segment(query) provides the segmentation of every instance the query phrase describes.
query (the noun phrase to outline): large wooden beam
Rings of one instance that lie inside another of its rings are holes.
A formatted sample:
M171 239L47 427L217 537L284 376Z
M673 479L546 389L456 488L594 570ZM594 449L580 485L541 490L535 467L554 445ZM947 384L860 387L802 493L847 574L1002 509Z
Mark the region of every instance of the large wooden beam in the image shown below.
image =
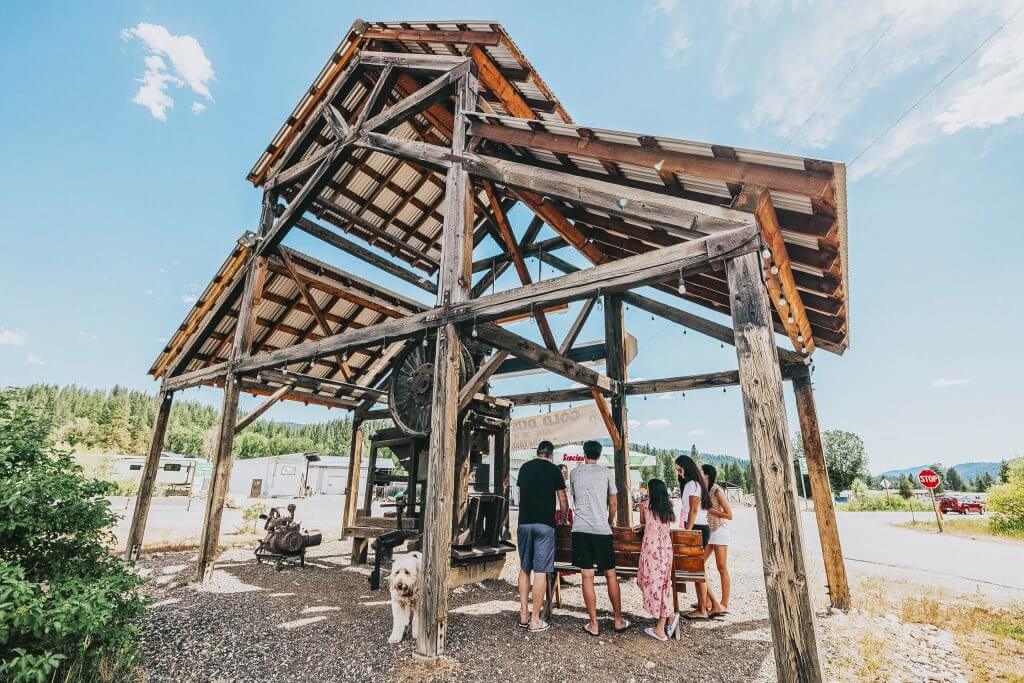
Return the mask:
M501 37L498 32L476 31L457 31L379 28L374 27L366 29L363 35L368 39L378 39L399 41L460 44L467 43L487 45L498 45Z
M481 391L491 377L511 353L500 349L485 360L466 384L460 390L458 406L460 412L464 411L469 405L476 394Z
M764 279L774 307L796 351L811 354L814 350L814 342L810 323L799 291L795 282L788 254L770 194L765 188L745 186L733 202L733 207L738 210L747 211L755 215L765 243L772 256L762 263Z
M804 367L802 372L793 378L793 385L804 453L807 465L817 525L823 556L831 604L835 609L848 610L851 606L851 596L836 519L833 495L824 456L820 430L809 372Z
M645 380L628 381L624 384L626 396L638 396L662 394L714 388L725 388L739 385L739 375L737 371L723 371L693 375ZM519 406L556 404L586 401L592 395L587 387L575 387L561 390L533 392L506 395L499 397ZM801 371L805 366L801 365L783 365L781 369L783 379L788 379Z
M482 185L498 227L500 236L518 274L521 284L526 285L532 284L532 280L509 223L492 183L484 181ZM550 350L555 351L558 347L546 317L543 311L536 311L535 320L545 344Z
M714 259L756 250L759 242L755 227L736 230L614 261L585 270L518 288L385 322L241 359L234 368L239 373L253 373L265 368L277 367L380 343L384 340L399 340L421 335L444 324L495 320L588 298L604 293L612 293L675 277L681 272L685 275L708 269ZM215 365L165 379L163 387L174 390L200 385L225 375L231 367L228 362Z
M356 517L361 470L361 459L363 440L362 419L355 415L352 424L352 434L350 446L349 466L347 477L346 492L342 523L342 535L347 528L354 525Z
M295 383L290 383L282 386L276 390L262 403L235 424L234 429L235 434L237 434L253 423L274 405L287 395L291 390Z
M761 277L760 255L749 253L726 261L726 270L732 304L732 312L757 515L778 680L814 683L824 680L815 633L815 617L809 593L800 520L796 504L795 484L782 385L767 296Z
M330 230L310 220L303 218L297 222L296 227L313 236L355 257L428 292L436 295L437 289L433 282L396 264L393 260L385 258L362 246L345 238Z
M605 341L607 350L606 371L609 377L617 382L617 390L610 392L611 416L614 426L618 433L618 441L613 436L614 464L617 493L617 522L620 527L631 527L632 499L630 493L628 437L628 413L624 383L627 378L627 361L625 343L626 335L624 317L624 308L621 296L616 293L604 296L604 319Z
M549 350L529 340L492 323L477 325L479 339L484 342L559 375L588 387L594 387L606 392L613 392L619 390L619 382L594 370Z
M474 285L472 292L474 298L481 296L488 288L493 286L496 281L505 271L511 263L511 257L507 254L501 254L491 259L484 259L473 265L473 271L489 269L487 273ZM532 252L536 247L541 246L534 243L537 235L545 223L536 215L527 228L519 244L520 251L525 256L540 252Z
M584 178L525 164L466 152L457 157L458 162L475 177L491 180L516 191L521 200L551 225L550 217L539 212L537 206L548 206L541 197L555 197L612 215L639 220L655 226L675 229L680 228L706 234L757 224L753 216L744 212L596 179ZM446 149L436 145L367 132L352 143L356 146L377 151L438 169L446 169L452 162L452 154ZM562 235L574 244L579 240ZM551 226L560 232L559 225Z
M125 559L129 561L137 560L142 546L157 475L160 468L159 458L162 452L174 393L167 391L161 391L156 398L156 409L148 452L135 502L134 510L126 543Z
M218 436L214 448L211 477L199 546L196 566L193 581L198 582L208 581L211 576L218 551L223 510L228 488L232 463L232 443L234 438L239 396L239 386L235 374L228 374L224 383L222 407L219 418Z
M429 452L424 516L423 565L420 580L420 597L417 607L415 656L427 660L435 660L444 654L446 644L448 601L458 423L459 380L462 355L458 326L451 320L437 330ZM442 267L439 273L439 305L445 310L466 300L471 296L471 271L474 212L469 175L460 163L451 164L446 177L444 220L442 238ZM456 100L451 152L459 155L465 148L465 112L474 110L478 99L478 82L473 72L468 72L460 79Z
M582 306L576 317L571 325L558 349L559 355L566 355L573 347L581 331L596 303L596 297L584 301Z
M734 333L729 327L632 291L620 293L624 302L662 318L710 337L720 342L731 345L735 344ZM572 273L581 270L553 254L541 254L539 258L556 269L564 273ZM783 363L802 363L803 356L795 352L779 348L778 353Z
M521 127L514 127L474 120L470 127L470 135L498 143L544 151L554 154L581 156L615 164L623 163L648 168L658 168L660 173L676 173L729 183L752 184L769 187L775 190L813 197L821 197L831 190L831 173L774 166L629 144L604 141L591 137L577 137Z
M306 305L312 312L314 317L321 328L325 337L335 333L326 318L318 303L309 290L303 277L299 274L298 270L289 255L287 249L280 249L278 253L291 278L296 285ZM349 381L352 377L352 371L343 355L339 354L337 358L343 376Z
M387 397L387 391L368 386L300 373L268 369L260 372L260 378L265 381L269 381L277 383L289 383L293 385L316 390L326 390L335 391L339 396L343 394L352 398L358 399L365 395L372 395L378 398Z

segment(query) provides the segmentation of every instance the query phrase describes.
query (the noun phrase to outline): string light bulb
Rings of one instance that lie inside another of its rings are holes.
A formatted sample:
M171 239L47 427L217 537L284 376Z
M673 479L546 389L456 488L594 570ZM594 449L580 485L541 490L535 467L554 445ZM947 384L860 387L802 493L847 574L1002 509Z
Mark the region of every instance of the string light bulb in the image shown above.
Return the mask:
M785 297L780 297L779 300L779 305L783 307L787 305L787 301L786 301Z
M678 286L678 293L683 296L686 292L686 288L682 273L682 271L680 271L679 281Z
M798 342L801 342L801 344L804 340L804 338L802 334L798 334L797 338Z
M770 271L772 275L778 275L779 271L779 269L777 266L773 265L772 267L771 265Z
M761 254L764 259L767 260L771 259L772 255L771 251L766 247L762 250Z
M787 323L791 324L795 322L795 318L791 315L787 317Z

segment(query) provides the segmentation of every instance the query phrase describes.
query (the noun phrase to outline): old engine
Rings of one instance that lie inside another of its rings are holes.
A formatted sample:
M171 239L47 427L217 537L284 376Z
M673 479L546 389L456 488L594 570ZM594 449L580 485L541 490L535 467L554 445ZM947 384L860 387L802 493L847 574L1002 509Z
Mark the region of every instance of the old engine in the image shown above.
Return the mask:
M258 562L262 563L264 559L275 561L275 565L278 570L286 563L298 562L303 568L306 548L321 545L322 535L318 530L302 531L299 523L294 520L295 505L290 503L287 507L287 516L281 514L280 508L272 508L268 514L259 516L265 520L264 528L267 532L265 538L260 541L255 553Z

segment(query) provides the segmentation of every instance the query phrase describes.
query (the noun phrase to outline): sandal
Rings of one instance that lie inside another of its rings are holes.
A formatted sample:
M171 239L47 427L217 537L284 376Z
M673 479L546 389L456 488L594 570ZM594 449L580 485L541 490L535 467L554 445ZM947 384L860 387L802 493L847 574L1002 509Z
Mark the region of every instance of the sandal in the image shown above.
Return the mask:
M678 614L676 614L675 619L667 626L666 631L667 637L672 638L675 634L675 632L679 624L680 618Z
M588 624L584 624L582 628L589 635L593 637L599 637L599 632L597 633L590 631L588 627Z
M726 610L723 610L715 612L709 612L708 617L713 619L716 618L722 618L730 613Z
M522 622L517 622L519 627L525 629L529 629L530 627L530 621L528 621L524 623Z
M682 613L682 617L688 620L693 621L704 621L709 620L709 616L696 614L693 612Z
M617 633L622 633L626 631L630 628L632 624L629 620L624 619L624 627L618 628L613 626L613 630Z
M645 633L649 636L661 642L665 642L669 640L669 636L659 636L655 631L654 627L645 627Z
M545 621L541 619L540 624L537 628L530 628L530 633L539 633L548 630L551 626Z

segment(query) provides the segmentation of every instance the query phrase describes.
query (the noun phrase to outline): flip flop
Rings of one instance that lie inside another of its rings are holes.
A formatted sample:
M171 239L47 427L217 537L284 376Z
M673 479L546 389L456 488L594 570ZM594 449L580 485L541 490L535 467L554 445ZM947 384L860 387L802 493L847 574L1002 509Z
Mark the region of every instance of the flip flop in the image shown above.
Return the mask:
M630 621L624 619L624 626L620 628L613 627L613 630L617 633L622 633L628 630L632 625Z
M696 615L691 612L682 614L682 617L688 620L693 621L704 621L709 620L709 616Z
M678 613L674 620L670 623L666 629L666 633L669 638L673 637L677 628L679 624L680 619Z
M589 630L588 625L584 624L582 628L587 634L593 637L599 637L601 633L595 633Z
M541 620L540 625L536 628L530 628L530 633L539 633L547 630L551 627L546 621Z
M661 642L665 642L669 640L669 637L665 636L658 636L653 627L645 627L645 633L649 636Z
M726 610L715 612L709 612L708 617L711 618L721 618L730 613Z

